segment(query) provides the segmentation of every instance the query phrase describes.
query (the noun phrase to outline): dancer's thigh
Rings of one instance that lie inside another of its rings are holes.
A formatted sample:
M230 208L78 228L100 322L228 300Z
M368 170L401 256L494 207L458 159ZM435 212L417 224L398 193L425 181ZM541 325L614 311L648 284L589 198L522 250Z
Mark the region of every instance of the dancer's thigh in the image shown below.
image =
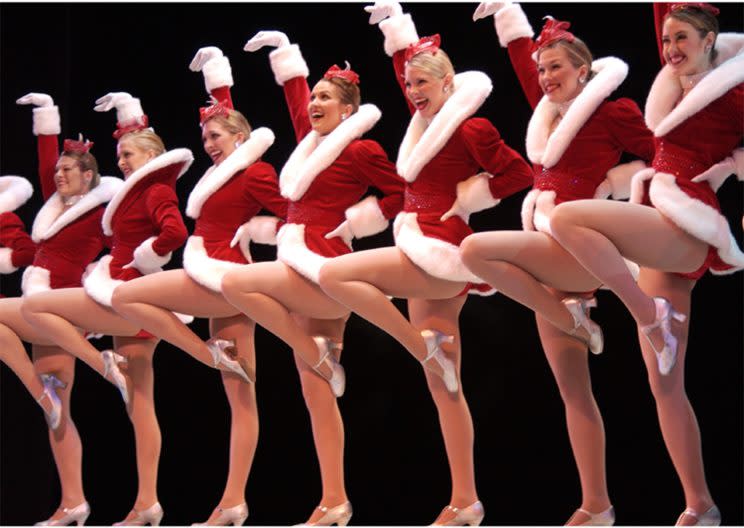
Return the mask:
M55 344L45 337L44 334L38 331L29 323L24 319L21 313L21 307L23 303L23 298L4 298L0 300L0 324L5 325L21 339L19 340L34 344L51 346Z

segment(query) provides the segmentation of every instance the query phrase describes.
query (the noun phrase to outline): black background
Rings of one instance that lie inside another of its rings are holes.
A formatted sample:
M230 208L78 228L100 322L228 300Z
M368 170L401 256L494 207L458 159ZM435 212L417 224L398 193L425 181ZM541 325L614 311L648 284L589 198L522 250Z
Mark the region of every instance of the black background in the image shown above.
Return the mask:
M197 161L177 185L182 202L210 162L201 149L197 109L206 99L202 76L186 68L199 46L216 45L231 59L235 81L233 99L255 127L269 126L278 138L264 158L280 169L295 144L281 89L275 85L265 49L248 55L241 46L260 29L280 29L302 48L314 83L329 65L349 60L361 77L363 101L379 105L384 117L367 136L379 141L394 160L409 117L376 26L369 26L361 4L4 4L0 6L1 174L21 174L36 182L36 141L31 132L31 108L14 105L15 99L30 91L50 93L61 109L63 138L82 132L94 142L102 174L120 176L115 164L114 113L94 113L94 100L110 91L127 91L140 98L151 123L169 148L189 147ZM485 524L561 524L581 502L578 478L568 443L561 400L540 347L531 311L501 295L485 298L471 296L462 313L464 391L470 404L476 431L475 454L478 492L486 508ZM389 336L354 315L347 326L344 358L349 388L339 404L345 420L347 486L356 524L429 524L450 498L449 474L436 414L418 364ZM613 294L601 291L593 318L603 326L607 342L603 356L590 358L595 393L606 423L608 485L619 524L672 524L685 505L682 491L661 437L631 317ZM742 273L719 278L706 274L694 291L686 387L700 423L708 483L727 524L742 524L742 349ZM162 342L155 357L157 410L163 435L158 494L169 525L205 520L221 496L227 474L229 413L218 374ZM304 521L320 498L320 482L309 422L288 347L261 328L257 331L258 395L261 425L259 444L246 492L251 524L290 524ZM79 367L72 411L84 445L83 478L93 524L109 524L124 517L133 504L136 488L133 434L117 390L85 366ZM2 366L0 523L25 525L48 517L59 503L59 488L41 411L6 366ZM524 154L524 137L531 111L521 92L505 51L499 48L491 20L471 21L475 4L405 4L422 36L438 32L458 71L478 69L490 75L495 89L479 113L490 118L509 144ZM659 65L650 4L533 4L523 7L536 30L545 14L572 21L572 30L589 44L596 57L615 55L630 63L630 76L614 95L632 97L642 107ZM519 229L522 193L471 219L475 229ZM741 234L742 189L731 180L718 193L736 233ZM722 30L742 31L742 3L721 5ZM39 190L19 211L29 227L42 201ZM390 232L354 243L359 249L392 244ZM5 295L18 295L19 275L1 279ZM256 246L254 257L274 259L274 249ZM199 320L192 327L206 339L207 322ZM180 252L169 266L180 264Z

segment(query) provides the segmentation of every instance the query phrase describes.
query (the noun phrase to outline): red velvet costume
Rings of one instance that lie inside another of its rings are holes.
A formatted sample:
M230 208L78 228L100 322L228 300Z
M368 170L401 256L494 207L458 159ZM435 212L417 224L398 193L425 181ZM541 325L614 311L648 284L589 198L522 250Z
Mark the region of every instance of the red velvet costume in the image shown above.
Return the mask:
M30 265L33 261L36 249L36 245L26 231L23 222L13 211L25 203L33 193L33 189L30 183L24 178L16 176L5 176L0 178L0 274L10 274L22 267Z
M281 194L290 200L286 223L278 233L278 259L317 284L319 269L328 258L352 252L351 245L339 236L327 240L324 236L348 219L354 236L365 236L384 230L389 221L402 207L403 182L396 174L392 164L379 144L375 141L358 138L375 124L381 114L375 106L366 104L323 138L312 130L307 110L310 92L306 79L307 68L297 45L279 47L269 55L278 84L283 85L298 144L282 170L280 177ZM357 203L371 185L379 189L386 195L383 199L367 198Z

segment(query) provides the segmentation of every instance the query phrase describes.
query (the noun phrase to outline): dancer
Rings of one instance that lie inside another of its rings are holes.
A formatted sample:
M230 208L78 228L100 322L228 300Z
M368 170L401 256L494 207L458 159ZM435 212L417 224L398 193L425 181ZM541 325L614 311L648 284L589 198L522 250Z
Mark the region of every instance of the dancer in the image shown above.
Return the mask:
M577 201L559 205L550 220L554 236L584 267L616 293L636 320L641 348L648 372L664 440L682 485L687 507L676 522L680 525L718 525L722 518L709 492L704 473L699 428L684 387L684 364L689 327L689 314L692 288L707 269L723 274L744 268L744 254L738 248L720 211L715 191L726 176L734 172L744 177L744 153L738 147L744 133L744 40L743 34L718 34L717 9L707 4L673 4L663 20L662 43L666 64L653 82L644 115L658 145L652 167L633 176L631 203L604 201ZM641 266L638 283L630 276L621 257L629 258Z
M61 131L59 111L49 94L30 93L17 100L18 104L33 104L33 132L38 138L38 173L45 204L37 214L32 227L32 237L37 246L31 264L24 272L22 282L23 296L28 298L46 291L80 286L84 270L111 241L103 234L100 223L105 204L120 187L121 181L115 178L100 177L95 157L89 151L93 144L86 141L65 140L60 154L58 136ZM22 298L0 298L0 347L4 361L10 365L44 409L50 429L48 437L60 480L61 492L60 506L49 519L38 524L68 524L76 520L84 522L90 511L82 486L82 447L76 427L71 417L70 397L74 380L75 358L59 347L44 333L31 326L21 315ZM119 375L117 368L107 372L100 357L90 365L115 385ZM29 365L23 341L31 344L33 366Z
M320 282L325 292L361 316L388 332L424 365L427 382L438 411L452 478L451 502L436 519L435 524L478 525L485 514L476 492L473 457L474 431L469 409L463 393L459 391L460 341L458 318L469 289L482 289L478 279L464 268L458 254L458 244L472 231L467 224L468 214L446 214L458 194L465 190L481 196L478 210L495 205L500 199L527 187L532 180L529 167L519 155L505 144L492 124L485 119L472 117L492 90L490 79L480 72L467 72L456 75L448 56L439 47L439 36L418 38L412 19L396 2L379 2L365 10L371 13L370 23L380 22L386 53L393 57L394 69L413 116L401 146L397 162L398 172L407 181L405 208L395 221L396 247L373 249L331 260L321 269ZM409 323L387 296L409 299ZM473 175L481 167L491 174Z
M584 42L568 31L569 23L548 19L537 40L532 42L533 30L519 4L484 2L478 7L473 18L477 19L493 14L500 45L508 48L512 64L534 113L528 127L526 144L528 156L534 164L535 182L522 207L523 231L495 231L470 235L461 245L461 257L470 270L502 293L534 310L541 342L564 403L570 442L579 473L582 491L582 504L565 524L608 525L614 523L614 511L610 503L606 482L604 429L601 415L592 393L586 346L596 354L603 350L601 330L587 318L588 308L597 304L592 293L601 284L551 237L550 216L556 204L577 199L604 198L611 194L615 198L627 198L630 190L630 177L654 157L654 142L637 105L629 99L607 100L608 96L625 80L629 67L615 56L592 60L592 54ZM643 159L616 167L623 150Z
M193 71L203 71L206 89L213 96L213 105L200 109L203 146L213 163L190 194L186 211L196 222L194 234L188 239L183 258L184 268L151 274L122 284L115 290L112 301L117 312L144 329L205 362L217 364L224 361L236 367L236 373L223 371L222 378L231 411L230 467L223 496L205 524L212 525L242 524L249 515L244 493L258 438L258 420L254 385L255 358L254 339L255 323L242 314L221 296L220 279L228 271L252 262L248 247L249 238L259 241L275 237L277 218L254 216L264 207L280 217L286 218L287 201L279 193L277 176L272 166L259 159L274 141L274 134L267 128L251 129L245 117L233 108L230 90L233 83L230 62L217 47L205 47L198 51L190 66ZM207 344L174 315L173 311L209 318L211 338ZM244 234L238 247L231 243L239 227ZM234 360L225 352L233 348L238 358Z
M306 402L311 413L314 439L321 470L323 496L307 523L316 525L347 524L353 513L345 491L343 464L344 428L335 398L343 394L345 386L344 370L338 362L348 310L325 295L318 285L318 272L324 261L351 251L351 239L382 232L401 207L403 185L379 144L359 137L375 125L381 114L372 104L360 105L359 76L350 69L343 70L333 65L310 91L306 80L308 69L297 44L290 45L287 35L280 32L260 32L246 44L246 51L254 51L266 45L277 47L269 55L276 82L283 87L297 139L299 143L282 170L280 180L281 194L289 199L287 222L278 233L278 261L254 264L226 274L222 282L222 291L228 301L293 348ZM354 205L370 186L375 186L385 194L384 198L369 197Z
M116 372L116 379L134 429L138 480L138 493L132 510L121 524L134 525L147 523L157 526L164 513L158 501L156 485L161 438L153 401L154 379L152 365L153 354L158 340L140 331L139 327L116 314L111 308L111 296L117 284L158 270L169 260L172 251L183 244L187 233L180 214L174 188L176 181L188 168L194 159L188 149L176 149L166 152L161 138L147 127L148 120L142 111L139 100L126 93L111 93L97 100L96 110L105 111L115 107L117 112L118 165L126 180L106 208L101 220L105 234L112 236L111 254L102 258L84 280L84 288L69 288L37 294L25 300L21 311L26 320L55 343L92 366L103 357L107 370L114 371L117 363L126 363L126 372ZM79 329L113 336L115 352L107 351L101 354L84 338Z

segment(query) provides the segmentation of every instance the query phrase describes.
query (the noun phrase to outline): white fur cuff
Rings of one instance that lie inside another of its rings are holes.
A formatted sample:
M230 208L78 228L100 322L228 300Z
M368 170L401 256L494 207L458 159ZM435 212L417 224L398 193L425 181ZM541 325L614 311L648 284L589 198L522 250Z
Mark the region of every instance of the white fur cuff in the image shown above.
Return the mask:
M384 50L388 56L392 57L394 53L403 49L409 45L418 41L419 39L416 29L410 14L403 14L401 15L395 15L383 21L379 25L380 29L385 37L384 46Z
M628 163L618 165L614 167L607 172L606 178L597 188L594 198L603 199L611 197L616 200L628 199L631 194L631 180L636 173L647 168L646 163L638 159Z
M14 267L12 263L12 249L4 247L0 249L0 274L7 274L15 272L18 268Z
M144 274L149 274L154 272L161 271L162 266L168 263L171 257L172 253L170 252L163 256L158 255L151 246L157 237L150 237L139 245L134 252L134 266Z
M489 185L491 175L487 173L480 173L465 180L457 183L457 199L462 208L469 213L478 212L496 205L501 201L492 196Z
M59 135L61 132L60 116L58 106L43 107L38 107L33 109L33 131L34 135Z
M144 114L142 109L140 100L137 98L131 98L117 105L117 122L120 124L127 124L135 120L140 120Z
M269 56L271 67L278 85L283 86L285 82L295 77L308 77L309 73L308 67L297 44L290 44L292 45L279 47L270 53Z
M272 245L276 245L277 241L277 226L279 219L273 216L255 216L249 220L247 224L248 233L252 241L256 243Z
M206 91L211 93L213 89L226 86L231 88L234 84L231 67L229 60L226 56L212 58L205 63L202 70L204 77Z
M378 200L375 196L369 196L353 206L346 209L345 215L352 233L355 238L360 238L373 235L381 232L385 230L390 223L384 216L380 208Z
M522 37L527 37L531 38L535 35L531 26L519 4L512 4L504 7L497 12L494 16L494 23L500 45L505 48L511 42Z

